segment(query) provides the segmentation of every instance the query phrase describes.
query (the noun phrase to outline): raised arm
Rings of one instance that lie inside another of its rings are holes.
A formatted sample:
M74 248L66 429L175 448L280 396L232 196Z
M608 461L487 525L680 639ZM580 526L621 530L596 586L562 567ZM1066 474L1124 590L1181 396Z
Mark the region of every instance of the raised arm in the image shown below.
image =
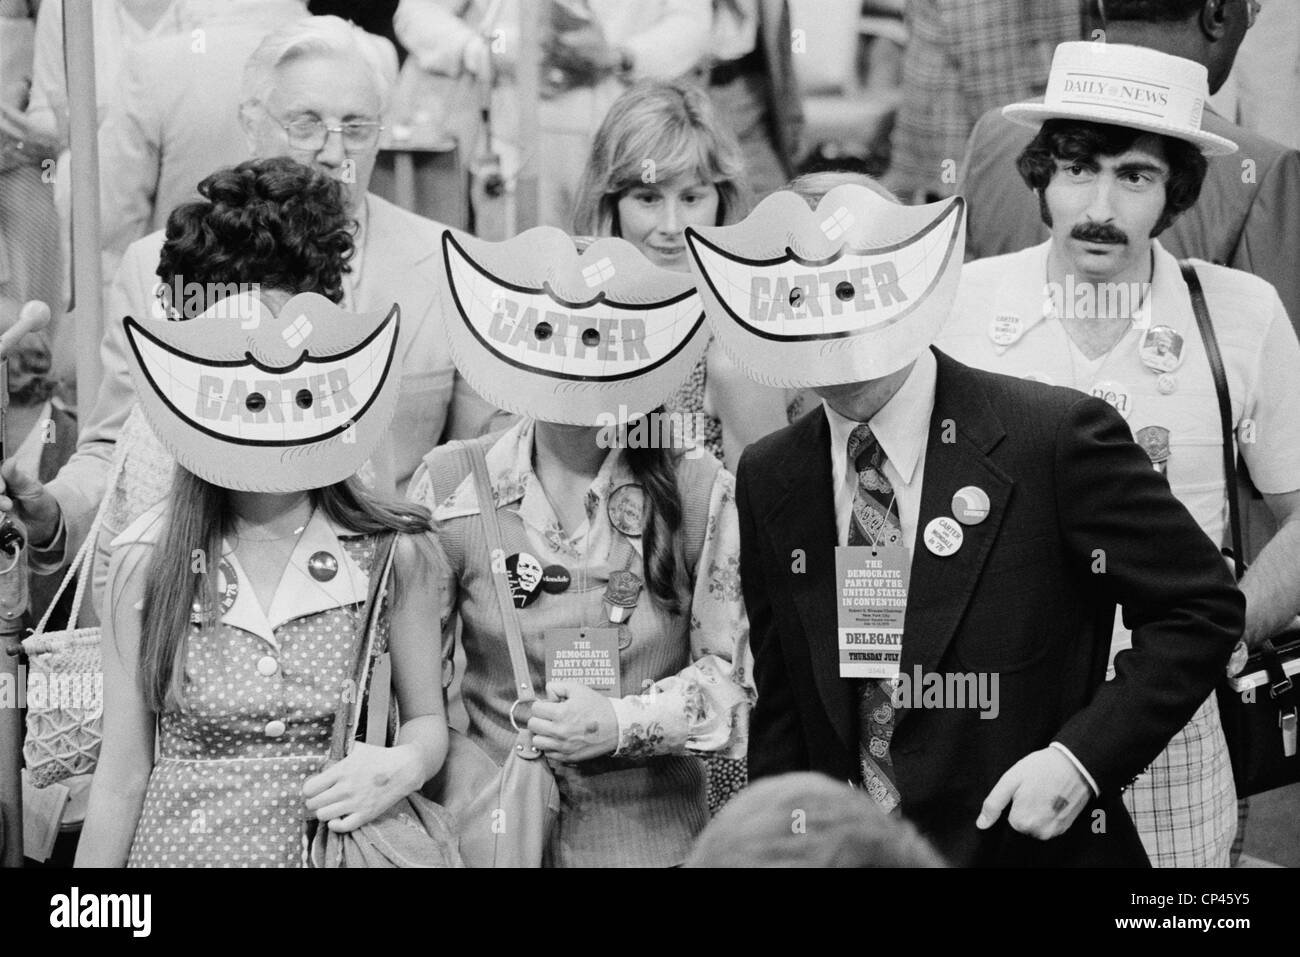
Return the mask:
M107 605L102 634L103 686L103 738L75 863L79 867L123 867L126 863L144 800L154 761L155 715L145 702L140 682L139 661L144 590L152 548L132 543L113 554L106 589Z

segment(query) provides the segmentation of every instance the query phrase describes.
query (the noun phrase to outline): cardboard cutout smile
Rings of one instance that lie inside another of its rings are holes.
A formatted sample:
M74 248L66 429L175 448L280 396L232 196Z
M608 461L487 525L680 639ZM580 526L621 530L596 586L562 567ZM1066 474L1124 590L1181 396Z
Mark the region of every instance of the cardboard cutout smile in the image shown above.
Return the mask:
M579 256L573 239L558 229L540 226L502 243L490 243L447 230L443 233L444 314L454 361L467 380L486 400L508 411L560 424L594 425L623 407L633 417L653 410L685 380L707 346L707 330L701 305L690 276L657 268L626 240L610 238L597 240Z
M207 481L226 488L270 492L298 491L335 484L358 471L384 436L394 414L400 383L400 364L396 354L399 308L363 315L348 313L318 294L298 294L275 316L250 293L221 300L198 318L182 322L123 320L130 349L129 360L138 398L154 431L180 464Z
M884 377L908 365L929 345L947 317L955 296L964 252L964 203L960 198L917 207L898 206L860 184L844 184L826 193L814 212L799 195L785 190L769 196L741 223L726 227L687 227L686 237L699 290L716 337L729 357L757 382L780 387L808 387L843 384Z

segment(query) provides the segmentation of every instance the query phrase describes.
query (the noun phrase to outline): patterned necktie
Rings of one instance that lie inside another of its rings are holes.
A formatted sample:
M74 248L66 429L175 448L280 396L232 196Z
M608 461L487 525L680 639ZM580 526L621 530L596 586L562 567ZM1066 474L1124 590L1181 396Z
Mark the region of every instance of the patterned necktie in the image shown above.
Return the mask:
M855 427L848 440L848 457L858 472L847 542L851 546L903 545L903 536L892 486L883 471L885 458L883 450L866 424ZM893 684L887 679L862 679L858 685L860 758L865 789L885 812L892 812L900 803L889 748L894 729Z

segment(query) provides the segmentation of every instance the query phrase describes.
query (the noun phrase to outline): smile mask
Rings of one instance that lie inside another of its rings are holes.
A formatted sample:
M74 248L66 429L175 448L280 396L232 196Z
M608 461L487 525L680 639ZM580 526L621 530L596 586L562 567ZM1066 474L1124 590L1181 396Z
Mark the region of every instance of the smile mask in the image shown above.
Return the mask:
M399 324L399 308L363 315L348 313L318 294L298 294L275 316L254 296L247 293L224 299L193 320L178 322L123 320L130 349L128 357L138 399L155 433L180 464L208 482L231 489L265 492L299 491L332 485L359 471L382 439L394 415L401 375L396 349Z
M690 275L657 268L625 239L598 239L579 256L572 238L556 228L540 226L505 242L490 243L447 230L442 236L444 316L454 362L473 388L499 408L549 422L581 426L598 425L622 409L631 418L653 410L682 383L703 353L709 339L703 312Z
M916 207L897 205L859 184L844 184L829 191L813 211L799 195L785 190L769 196L740 224L722 227L688 227L685 233L701 298L717 339L728 356L753 379L766 385L797 388L844 384L882 378L908 365L930 344L947 317L955 297L964 253L964 203L960 198Z

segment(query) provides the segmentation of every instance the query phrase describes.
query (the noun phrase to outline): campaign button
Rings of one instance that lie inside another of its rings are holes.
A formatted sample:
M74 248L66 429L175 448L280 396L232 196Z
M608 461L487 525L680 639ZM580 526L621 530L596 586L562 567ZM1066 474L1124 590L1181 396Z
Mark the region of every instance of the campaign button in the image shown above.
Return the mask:
M643 533L646 517L645 494L643 486L637 483L628 483L619 487L612 492L607 502L607 514L613 527L626 536L637 537Z
M571 586L571 574L563 565L554 564L543 568L540 589L550 594L561 594Z
M315 580L322 582L327 582L333 579L337 574L339 566L337 558L326 551L318 551L311 555L308 561L308 571Z
M991 320L988 331L989 338L997 345L1004 347L1012 345L1024 335L1026 324L1021 316L1009 314L998 314Z
M987 494L981 489L975 486L965 486L954 495L952 502L952 508L954 516L959 522L965 525L975 525L981 523L987 518L990 507L990 501Z
M1184 339L1176 330L1166 325L1159 325L1147 330L1141 340L1139 347L1139 357L1146 367L1158 373L1171 373L1181 365L1184 359Z
M944 517L938 517L931 520L927 525L924 532L924 542L930 552L940 557L946 557L955 553L961 546L964 535L961 525L952 518Z
M539 597L543 570L538 559L528 553L520 552L506 557L506 574L514 606L521 609L530 605Z
M1131 390L1123 383L1116 380L1101 380L1093 385L1090 394L1105 401L1113 407L1127 420L1131 415L1133 408L1133 396Z

